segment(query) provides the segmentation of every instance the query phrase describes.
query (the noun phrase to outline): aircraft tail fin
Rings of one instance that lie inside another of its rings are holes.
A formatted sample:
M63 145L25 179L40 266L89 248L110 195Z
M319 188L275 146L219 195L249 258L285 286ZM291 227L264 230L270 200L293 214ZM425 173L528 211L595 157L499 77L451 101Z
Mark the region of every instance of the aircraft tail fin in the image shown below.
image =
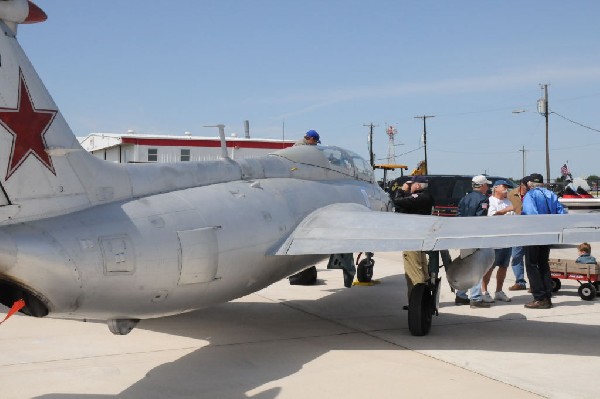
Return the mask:
M0 224L59 214L87 207L100 202L131 194L130 183L124 168L103 161L86 152L81 146L62 115L16 39L16 28L18 24L40 22L46 19L45 13L29 0L1 0L0 8L0 45Z

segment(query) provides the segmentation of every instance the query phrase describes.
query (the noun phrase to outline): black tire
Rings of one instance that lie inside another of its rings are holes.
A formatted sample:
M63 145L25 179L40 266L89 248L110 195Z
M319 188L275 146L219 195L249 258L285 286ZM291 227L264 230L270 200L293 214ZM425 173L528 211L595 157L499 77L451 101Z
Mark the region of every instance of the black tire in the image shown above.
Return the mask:
M580 285L578 289L578 293L580 297L584 300L591 300L595 298L597 294L596 288L590 283L585 283Z
M598 296L600 296L600 281L596 281L592 283L595 288Z
M367 283L372 281L374 263L375 263L373 259L367 260L369 259L364 259L359 262L357 269L357 277L358 281L363 283Z
M430 330L432 322L433 308L431 292L427 284L420 283L414 286L409 300L408 319L409 330L413 336L424 336L428 334Z
M560 279L556 278L553 278L552 281L553 285L552 290L552 292L556 292L560 290L561 286L561 282Z
M312 285L316 283L317 279L317 270L315 266L312 266L300 272L289 277L289 281L290 285Z

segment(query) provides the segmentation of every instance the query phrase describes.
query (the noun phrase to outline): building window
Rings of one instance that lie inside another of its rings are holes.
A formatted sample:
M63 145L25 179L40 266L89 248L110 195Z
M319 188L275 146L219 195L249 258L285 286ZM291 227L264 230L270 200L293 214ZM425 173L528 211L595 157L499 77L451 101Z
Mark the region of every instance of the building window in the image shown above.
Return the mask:
M190 149L181 149L180 154L180 161L185 162L191 161L190 160Z
M148 162L157 162L158 160L158 149L156 148L149 148L148 151Z

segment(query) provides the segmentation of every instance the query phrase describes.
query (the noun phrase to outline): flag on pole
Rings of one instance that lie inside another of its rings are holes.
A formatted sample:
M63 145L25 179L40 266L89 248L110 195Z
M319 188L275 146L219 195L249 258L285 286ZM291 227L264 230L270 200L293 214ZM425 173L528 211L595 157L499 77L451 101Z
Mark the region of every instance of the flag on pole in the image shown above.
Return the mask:
M560 173L561 172L562 177L568 178L571 180L572 180L572 176L570 171L566 163L561 167Z

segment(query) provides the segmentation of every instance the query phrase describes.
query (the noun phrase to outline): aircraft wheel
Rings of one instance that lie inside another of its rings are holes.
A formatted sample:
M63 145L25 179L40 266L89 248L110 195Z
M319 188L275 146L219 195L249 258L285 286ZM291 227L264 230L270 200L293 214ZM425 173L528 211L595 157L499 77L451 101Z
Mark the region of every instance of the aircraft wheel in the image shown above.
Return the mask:
M409 330L413 336L423 336L428 334L431 328L433 311L433 300L430 289L427 284L420 283L414 286L409 300L408 319Z
M593 285L595 288L598 296L600 296L600 281L595 281L593 284Z
M595 298L597 293L596 289L593 284L588 283L584 283L579 287L578 292L579 296L584 300L591 300Z
M317 279L317 270L315 265L304 270L289 277L289 285L312 285L316 283Z
M359 262L357 269L357 278L359 282L371 282L373 274L374 260L372 259L364 259Z
M556 278L553 278L552 281L553 286L552 288L552 292L556 292L560 290L561 286L561 282L560 279Z

